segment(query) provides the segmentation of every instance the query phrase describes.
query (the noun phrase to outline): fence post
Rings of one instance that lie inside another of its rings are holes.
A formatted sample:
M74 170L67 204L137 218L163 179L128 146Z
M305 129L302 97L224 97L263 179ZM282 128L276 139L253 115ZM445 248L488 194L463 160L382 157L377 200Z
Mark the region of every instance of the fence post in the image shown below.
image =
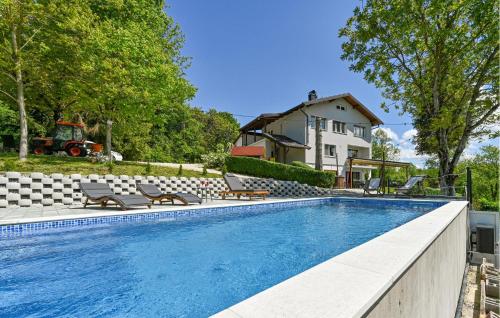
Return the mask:
M471 171L470 167L467 167L466 170L467 184L466 182L467 196L466 198L469 203L470 208L472 208L473 199L472 192L472 178Z

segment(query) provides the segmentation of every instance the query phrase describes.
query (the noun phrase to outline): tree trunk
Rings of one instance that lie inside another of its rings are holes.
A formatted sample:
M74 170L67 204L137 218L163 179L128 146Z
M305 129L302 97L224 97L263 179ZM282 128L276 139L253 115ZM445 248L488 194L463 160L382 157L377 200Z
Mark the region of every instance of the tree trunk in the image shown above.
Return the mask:
M109 162L111 162L113 161L112 152L112 126L113 122L111 120L107 120L106 125L107 123L106 130L106 149L108 157Z
M316 117L315 127L316 129L316 137L315 135L316 140L315 147L316 145L316 150L315 155L316 153L315 168L317 170L323 170L322 151L322 144L321 123L321 119L318 117Z
M12 42L13 60L15 67L16 80L17 94L17 102L19 110L20 134L19 159L22 161L26 160L28 151L28 137L27 118L25 105L24 90L24 86L22 74L22 62L18 45L17 40L17 26L14 25L12 29Z
M440 157L439 170L439 183L441 194L448 196L455 196L456 193L454 185L457 177L458 176L454 175L455 164L449 162L447 157Z
M56 105L53 112L53 117L54 123L63 119L63 109L60 105Z

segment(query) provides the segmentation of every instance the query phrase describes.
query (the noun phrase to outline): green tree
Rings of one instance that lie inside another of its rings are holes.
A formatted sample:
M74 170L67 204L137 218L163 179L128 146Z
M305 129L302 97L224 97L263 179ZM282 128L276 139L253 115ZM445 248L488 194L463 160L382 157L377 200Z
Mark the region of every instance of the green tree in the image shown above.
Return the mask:
M28 124L34 121L43 126L48 123L45 119L52 109L42 106L46 103L50 102L57 106L66 104L67 95L72 95L74 90L71 86L71 75L79 73L78 66L74 57L80 50L79 40L83 30L89 31L88 11L82 1L74 0L66 1L58 0L50 1L0 0L0 98L17 109L19 120L19 156L21 160L25 160L28 149L28 125L34 133L40 130ZM46 97L54 97L52 101Z
M500 177L499 173L500 161L500 150L497 146L488 145L480 148L480 152L470 159L464 161L461 165L470 167L472 171L473 189L473 193L475 205L480 203L481 201L492 202L492 207L496 201L497 208L500 201L499 192L499 187Z
M192 114L196 120L202 123L203 144L206 152L218 152L220 148L218 145L222 145L224 149L228 143L233 143L239 134L239 124L233 115L227 112L218 112L214 107L205 112L200 108L193 108Z
M157 139L165 138L172 144L167 130L158 135L151 129L178 116L183 117L190 111L185 102L194 95L195 90L184 77L185 59L179 54L183 39L179 29L172 19L163 12L163 3L144 0L121 2L96 1L90 1L93 12L98 18L87 45L83 50L88 70L87 85L83 86L85 93L85 101L74 106L74 110L96 134L98 140L103 138L103 129L105 121L109 119L113 120L113 145L129 159L140 159L150 156L151 149L155 147Z
M350 69L356 72L364 72L365 79L381 89L384 97L393 102L395 107L412 115L414 125L418 132L415 139L417 153L435 155L439 161L440 184L443 189L453 185L455 180L451 177L468 142L472 138L491 134L491 126L498 122L498 62L499 41L498 18L499 13L497 1L448 1L368 0L362 8L356 7L353 15L339 33L344 38L342 59L352 62Z
M33 134L44 130L38 129L37 124L44 127L49 123L46 119L53 110L43 106L50 100L45 97L58 95L58 105L63 105L75 89L69 85L71 76L79 72L74 57L80 49L80 41L83 30L90 31L88 15L89 11L82 1L76 0L65 1L59 0L50 1L0 0L0 99L16 108L19 115L19 123L18 128L19 156L20 160L25 160L28 149L28 134L30 129Z
M397 161L399 158L400 149L392 143L392 140L385 131L381 129L376 129L372 134L372 158L374 159L383 160L381 159Z
M0 5L0 48L1 52L0 59L0 76L4 79L0 87L0 91L8 100L16 105L18 110L20 138L19 139L19 160L26 160L28 149L28 131L25 92L25 80L24 75L27 71L29 57L25 52L33 40L36 36L37 30L30 27L30 20L37 19L40 11L40 6L30 1L14 0L1 0Z
M136 0L119 1L109 0L44 0L38 1L0 0L0 97L0 118L6 118L0 124L0 131L14 131L21 136L21 154L25 155L28 135L20 127L29 128L29 134L45 133L53 127L55 121L61 118L82 123L93 141L103 143L105 139L105 124L108 119L113 121L113 148L122 153L128 159L144 159L158 161L196 162L201 160L201 155L216 150L217 144L233 141L238 132L238 123L229 113L219 112L212 109L207 112L189 106L188 101L193 98L196 90L185 78L185 70L189 65L189 60L180 54L184 39L179 27L164 11L164 1ZM19 50L24 108L18 105L16 65L12 51L12 30L15 26L20 40ZM27 124L12 124L12 114L21 113L23 108Z

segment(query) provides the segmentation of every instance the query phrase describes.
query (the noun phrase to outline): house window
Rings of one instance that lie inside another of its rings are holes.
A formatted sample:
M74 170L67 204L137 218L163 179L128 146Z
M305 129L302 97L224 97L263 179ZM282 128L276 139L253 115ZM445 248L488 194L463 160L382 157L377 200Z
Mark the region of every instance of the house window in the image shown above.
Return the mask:
M354 172L353 170L352 175L352 179L356 181L360 181L361 179L361 172L357 171L359 172Z
M365 127L359 126L354 126L354 136L364 138L365 134Z
M326 118L321 118L320 116L320 124L321 130L326 130ZM311 116L310 124L311 128L315 129L316 121L317 116Z
M345 106L338 105L335 107L339 110L345 111L345 109L346 111Z
M358 150L356 149L348 149L348 157L353 158L357 158L358 156Z
M324 155L330 157L335 157L336 155L336 147L335 145L331 145L325 144L324 147Z
M346 127L345 129L346 124L342 122L334 121L332 121L332 128L333 132L338 133L340 133L345 134L346 132Z

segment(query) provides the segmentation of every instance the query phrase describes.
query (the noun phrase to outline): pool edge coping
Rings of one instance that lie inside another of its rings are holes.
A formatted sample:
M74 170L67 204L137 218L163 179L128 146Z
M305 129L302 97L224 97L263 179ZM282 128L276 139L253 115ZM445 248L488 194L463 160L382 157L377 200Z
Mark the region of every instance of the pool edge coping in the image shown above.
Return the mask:
M257 201L243 201L232 204L216 204L208 206L200 205L175 206L166 210L160 208L150 209L118 210L103 210L102 212L87 214L63 215L28 218L21 218L4 220L0 220L0 227L4 226L46 222L72 220L76 220L92 218L119 216L130 216L142 214L146 214L166 212L187 211L222 208L238 207L271 204L279 203L311 201L332 198L350 200L377 200L406 201L410 200L416 202L448 202L445 200L440 200L420 198L394 198L372 197L360 197L338 196L317 196L319 197L297 198L279 198L275 201L269 201L265 200Z

